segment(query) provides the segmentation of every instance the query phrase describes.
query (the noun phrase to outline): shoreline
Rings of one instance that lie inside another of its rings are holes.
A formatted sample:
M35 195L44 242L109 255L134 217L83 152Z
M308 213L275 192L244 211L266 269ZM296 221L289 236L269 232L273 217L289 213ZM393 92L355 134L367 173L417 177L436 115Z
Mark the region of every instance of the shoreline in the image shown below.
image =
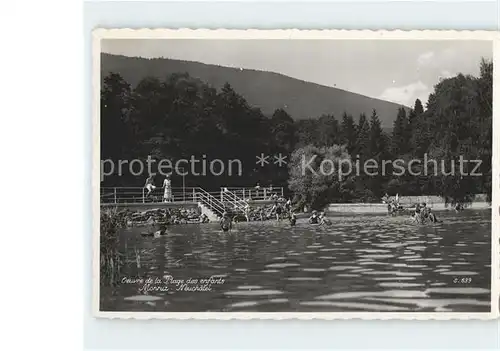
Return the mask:
M324 210L327 214L330 213L355 213L378 214L387 213L387 204L361 203L340 203L338 204L331 204L326 206ZM434 211L454 211L453 207L442 202L442 203L429 203L426 205ZM482 210L491 209L491 205L487 202L475 202L468 205L465 210L473 209L471 210ZM414 207L407 207L407 211L411 211Z

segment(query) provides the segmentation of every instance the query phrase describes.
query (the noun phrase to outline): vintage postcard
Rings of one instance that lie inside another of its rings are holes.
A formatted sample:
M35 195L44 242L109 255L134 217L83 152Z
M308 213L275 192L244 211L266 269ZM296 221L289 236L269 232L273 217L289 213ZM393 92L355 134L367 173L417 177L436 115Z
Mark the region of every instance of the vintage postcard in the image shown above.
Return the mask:
M498 34L493 32L457 31L369 31L96 29L93 34L94 258L94 316L114 318L321 319L490 319L498 316L499 294L499 179L498 116Z

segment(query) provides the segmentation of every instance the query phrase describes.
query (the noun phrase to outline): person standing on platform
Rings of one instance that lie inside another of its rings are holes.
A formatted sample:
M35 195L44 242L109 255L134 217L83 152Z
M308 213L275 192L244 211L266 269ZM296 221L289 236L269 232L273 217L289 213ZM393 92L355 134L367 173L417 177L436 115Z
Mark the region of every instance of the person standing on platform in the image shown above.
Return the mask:
M156 188L156 187L154 184L154 175L151 174L146 180L145 187L147 190L146 198L148 198L151 194Z
M172 192L170 175L168 174L167 173L165 180L164 178L163 186L164 190L164 194L163 199L164 197L164 202L172 202Z

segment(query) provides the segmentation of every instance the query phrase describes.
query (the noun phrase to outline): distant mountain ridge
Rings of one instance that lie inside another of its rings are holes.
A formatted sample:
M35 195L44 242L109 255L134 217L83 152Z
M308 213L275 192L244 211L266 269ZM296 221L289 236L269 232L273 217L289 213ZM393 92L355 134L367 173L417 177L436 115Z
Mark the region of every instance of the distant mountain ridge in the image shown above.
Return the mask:
M369 118L375 108L384 130L391 129L396 118L398 110L402 105L369 97L332 87L325 86L289 77L278 73L205 64L196 62L159 58L150 59L137 57L131 57L101 53L101 79L111 72L119 73L124 79L134 87L144 78L149 76L164 79L170 74L187 72L192 76L200 79L218 90L227 82L253 106L260 108L264 114L269 116L278 108L282 108L288 112L292 118L296 120L316 118L324 114L333 114L340 122L344 111L352 115L356 122L362 112Z

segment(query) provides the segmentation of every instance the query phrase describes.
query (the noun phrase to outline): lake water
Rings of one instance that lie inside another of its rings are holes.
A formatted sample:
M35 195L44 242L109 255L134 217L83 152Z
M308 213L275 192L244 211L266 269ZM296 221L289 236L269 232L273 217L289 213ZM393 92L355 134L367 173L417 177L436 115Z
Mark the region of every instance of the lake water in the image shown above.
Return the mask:
M128 228L121 233L122 247L126 263L121 275L128 279L115 288L101 288L101 311L223 312L451 312L490 312L491 211L465 211L461 213L437 213L444 223L437 225L415 226L405 217L371 216L344 216L330 217L333 224L328 227L312 227L300 219L294 228L286 222L260 222L238 223L232 233L222 233L217 224L171 226L169 234L158 238L142 237L140 233L145 228ZM142 290L147 278L153 279L145 295Z

